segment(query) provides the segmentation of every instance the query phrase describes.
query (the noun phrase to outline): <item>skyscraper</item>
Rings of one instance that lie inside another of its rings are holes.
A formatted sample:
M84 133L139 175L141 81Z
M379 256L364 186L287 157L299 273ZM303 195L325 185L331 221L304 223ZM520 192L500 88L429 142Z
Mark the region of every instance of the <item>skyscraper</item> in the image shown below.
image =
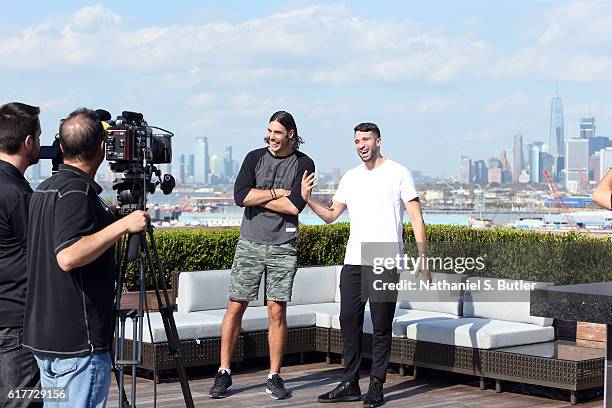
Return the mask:
M194 181L195 173L195 154L191 154L187 156L186 171L186 177L187 179L191 179L192 183Z
M232 149L233 151L232 146L226 146L225 151L225 156L223 160L224 171L226 178L230 178L234 176L234 167Z
M208 185L209 181L210 166L209 161L208 142L207 137L196 137L195 164L195 173L194 175L196 183Z
M595 135L595 117L580 117L579 125L580 129L580 139L592 139Z
M472 178L476 184L482 185L487 183L488 179L488 170L486 162L483 160L476 160L473 164L473 174Z
M540 183L542 180L543 173L542 175L541 162L541 143L534 143L529 145L529 168L530 182L535 183Z
M523 168L524 163L523 156L523 145L522 134L516 134L514 137L514 146L513 150L514 154L512 168L512 181L517 182Z
M465 184L470 184L472 181L472 161L469 157L465 156L462 156L461 158L460 179L460 183Z
M564 127L563 106L563 102L561 98L557 96L553 97L551 102L550 125L549 144L550 154L554 156L563 156L565 148L564 141Z
M565 185L567 190L573 193L583 192L588 185L588 139L569 139L566 143L566 151L565 156L566 160L565 171Z
M179 183L184 184L182 183L186 183L186 163L185 156L186 155L182 154L179 157Z

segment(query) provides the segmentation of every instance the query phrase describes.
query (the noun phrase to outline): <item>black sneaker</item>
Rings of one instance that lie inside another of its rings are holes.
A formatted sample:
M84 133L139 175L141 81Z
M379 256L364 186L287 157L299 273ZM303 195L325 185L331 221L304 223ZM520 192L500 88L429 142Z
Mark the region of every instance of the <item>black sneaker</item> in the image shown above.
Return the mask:
M273 399L287 399L290 395L286 388L285 388L283 379L278 374L274 374L272 377L267 380L267 386L266 393L270 394Z
M227 395L227 391L232 388L232 382L231 375L226 371L222 370L217 372L215 376L213 385L209 392L209 397L214 399L225 398Z
M375 377L371 377L368 391L363 400L363 406L369 408L373 408L381 406L384 404L383 389L383 382L379 379Z
M333 390L325 394L320 395L318 398L318 402L323 403L347 402L352 401L357 401L361 400L361 392L359 383L356 379L355 381L346 381L342 382Z

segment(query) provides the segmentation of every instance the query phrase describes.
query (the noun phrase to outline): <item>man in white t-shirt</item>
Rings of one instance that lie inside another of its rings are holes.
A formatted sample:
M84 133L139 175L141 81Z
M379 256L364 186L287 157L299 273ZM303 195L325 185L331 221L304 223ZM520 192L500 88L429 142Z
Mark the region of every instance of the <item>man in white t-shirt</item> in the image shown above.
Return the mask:
M405 208L412 224L419 251L423 256L426 237L420 203L410 172L403 166L382 156L380 152L381 138L378 126L372 123L361 123L354 128L354 142L357 152L363 163L345 173L329 206L323 204L311 196L311 191L315 184L314 174L304 173L302 181L302 196L314 212L328 224L334 221L348 208L350 223L350 233L340 280L341 302L340 320L343 343L343 356L346 364L342 381L335 389L318 397L318 402L340 402L362 400L358 379L361 360L361 341L365 306L369 297L373 329L372 364L369 389L363 400L364 407L377 407L384 404L383 390L389 358L392 338L392 322L396 305L397 292L383 301L373 301L374 289L369 277L374 275L372 266L361 258L362 245L372 243L398 244L396 254L403 252L403 217ZM425 266L418 271L429 282L430 276ZM397 275L397 269L384 271L386 275Z

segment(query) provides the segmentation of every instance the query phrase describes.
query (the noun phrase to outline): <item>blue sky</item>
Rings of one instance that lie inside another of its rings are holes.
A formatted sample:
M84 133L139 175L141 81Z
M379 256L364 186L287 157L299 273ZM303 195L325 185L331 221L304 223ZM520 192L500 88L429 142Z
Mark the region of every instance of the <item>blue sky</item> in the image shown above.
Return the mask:
M511 146L514 133L523 133L525 141L548 140L549 105L557 81L565 104L566 138L577 135L579 115L596 115L598 134L612 136L612 3L592 1L356 1L346 2L264 1L230 1L133 2L10 2L0 17L0 103L16 100L42 106L43 142L51 142L59 120L77 107L105 108L115 115L122 110L142 111L150 123L175 131L174 154L191 153L196 136L209 136L211 153L222 154L224 145L232 144L238 161L252 148L261 147L269 115L280 108L293 113L306 144L301 149L312 157L322 171L338 166L345 170L359 163L352 146L352 127L363 120L379 123L383 137L383 153L412 169L434 174L456 175L461 154L484 160Z

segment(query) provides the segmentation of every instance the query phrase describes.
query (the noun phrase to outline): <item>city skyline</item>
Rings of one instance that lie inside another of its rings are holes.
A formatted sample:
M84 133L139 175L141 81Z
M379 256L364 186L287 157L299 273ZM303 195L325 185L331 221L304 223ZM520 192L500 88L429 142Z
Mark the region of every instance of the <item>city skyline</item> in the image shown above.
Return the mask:
M612 126L612 27L607 23L612 16L612 4L594 1L542 2L481 0L417 2L386 1L379 4L361 1L264 1L256 3L183 1L169 9L164 2L142 4L109 0L84 6L75 1L31 5L26 2L6 4L0 17L0 81L4 102L16 100L41 106L42 142L49 145L61 119L78 106L108 109L114 116L127 109L142 112L149 123L174 131L174 156L192 153L195 137L207 136L210 151L222 155L224 146L234 146L233 158L240 163L248 151L263 145L268 117L276 110L285 109L295 116L299 131L306 141L302 148L324 171L338 166L344 171L360 163L352 145L352 128L361 121L377 122L383 133L383 153L412 169L432 175L456 175L456 161L463 155L485 158L511 146L514 134L522 134L525 147L536 140L550 144L551 99L556 89L563 98L565 139L579 132L579 117L596 117L597 132L606 137Z

